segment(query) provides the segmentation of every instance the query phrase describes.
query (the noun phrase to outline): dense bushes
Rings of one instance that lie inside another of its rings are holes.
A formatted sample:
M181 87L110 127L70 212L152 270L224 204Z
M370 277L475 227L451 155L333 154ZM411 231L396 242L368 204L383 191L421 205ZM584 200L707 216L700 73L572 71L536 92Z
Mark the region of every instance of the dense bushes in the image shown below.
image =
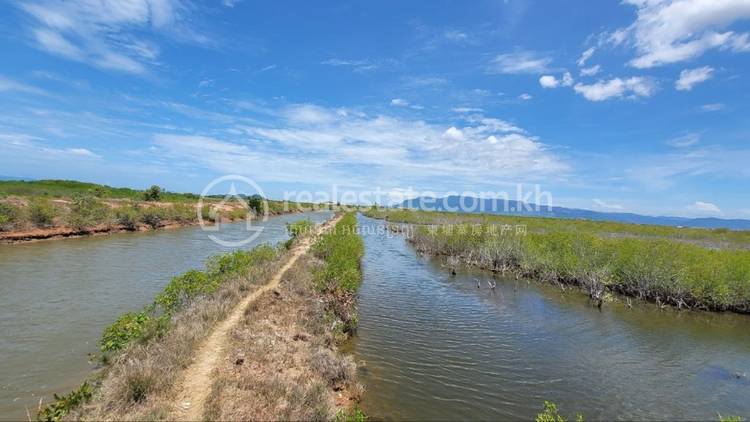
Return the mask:
M21 219L21 210L16 206L12 204L0 202L0 231L11 230L16 226Z
M36 198L28 205L27 212L29 221L36 227L41 228L45 228L53 225L53 222L58 213L55 207L51 204L49 200L42 198Z
M549 219L537 219L543 222L549 221L550 225L547 229L538 221L529 233L518 233L514 230L503 232L498 224L490 223L454 224L463 221L477 221L475 215L397 211L387 214L392 222L407 216L409 220L419 219L423 222L450 221L449 225L419 226L411 233L411 240L417 248L427 253L450 256L467 263L496 271L513 271L519 274L551 282L577 285L585 289L593 298L600 300L606 291L615 292L638 297L661 304L716 310L731 310L739 312L750 312L750 251L742 249L711 249L690 242L657 237L612 236L607 233L588 230L575 231L557 228L567 226L568 222L559 223Z
M652 239L601 237L590 233L559 232L518 234L502 234L486 225L475 231L476 225L461 226L421 227L413 232L411 240L420 250L430 253L458 257L464 262L497 271L517 271L523 275L547 281L578 285L587 290L594 298L600 299L604 289L638 297L659 303L667 303L682 307L696 307L705 309L750 312L750 251L709 249L691 244L663 239Z
M75 195L72 199L68 216L68 225L78 230L82 230L88 227L92 227L104 223L110 222L110 208L92 195Z

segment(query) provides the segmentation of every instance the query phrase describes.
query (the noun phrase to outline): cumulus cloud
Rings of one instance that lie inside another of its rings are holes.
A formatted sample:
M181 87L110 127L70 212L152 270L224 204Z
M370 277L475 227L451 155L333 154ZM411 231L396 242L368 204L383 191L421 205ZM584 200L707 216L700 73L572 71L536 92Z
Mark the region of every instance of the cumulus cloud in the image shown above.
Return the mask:
M728 29L735 22L750 18L750 3L746 0L625 0L637 8L637 19L632 25L614 32L609 38L612 43L630 43L637 51L639 55L630 61L630 65L639 68L648 68L685 61L700 56L709 50L714 49L733 51L750 51L750 40L747 32L735 32Z
M555 76L549 75L544 75L540 77L539 81L540 85L544 88L556 88L559 86L560 82Z
M697 201L693 204L688 206L687 209L692 212L699 214L706 215L723 215L722 210L716 205L712 203L700 201Z
M551 58L532 51L522 51L513 53L500 54L493 59L487 68L488 73L501 74L539 74L549 71L549 66L552 62Z
M693 86L697 84L705 81L711 78L714 70L713 67L705 66L700 68L690 69L686 69L681 71L679 79L675 82L675 89L682 91L688 91L692 90Z
M518 96L518 97L520 100L527 101L531 100L533 98L530 94L526 93L523 93Z
M22 3L20 8L34 19L34 24L30 31L38 47L48 52L65 58L90 64L97 67L136 74L146 73L148 65L156 64L160 53L158 46L141 35L147 31L157 31L174 35L178 38L203 43L207 42L206 38L193 33L181 25L181 13L185 10L179 0L128 0L119 2L78 0L63 2L47 0Z
M656 91L656 84L649 79L642 77L632 77L627 79L616 78L608 80L601 80L593 84L588 85L579 83L574 86L574 90L588 100L597 102L615 98L621 98L626 97L630 98L643 97L650 97Z
M559 86L571 86L574 82L572 76L569 72L565 72L561 79L557 79L554 75L544 75L540 77L539 81L540 85L544 88L556 88Z
M231 136L180 135L164 133L155 136L154 141L169 157L198 162L217 171L234 172L276 181L297 181L310 178L322 183L337 183L386 184L387 179L396 178L398 183L425 182L444 176L473 183L484 183L522 176L526 179L557 177L569 171L569 166L538 139L522 129L503 120L477 114L466 116L461 124L441 124L338 109L331 109L309 104L300 104L280 110L278 120L260 125L237 125Z
M405 107L409 105L409 102L403 99L397 98L393 99L392 99L390 103L392 106Z

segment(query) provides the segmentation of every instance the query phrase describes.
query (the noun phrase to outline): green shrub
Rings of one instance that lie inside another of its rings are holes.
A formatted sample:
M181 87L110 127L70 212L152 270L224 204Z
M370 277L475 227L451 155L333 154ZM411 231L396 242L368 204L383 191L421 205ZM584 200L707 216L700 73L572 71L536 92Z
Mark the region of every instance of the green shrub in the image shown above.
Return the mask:
M66 395L62 396L54 395L54 402L39 411L37 418L41 421L57 421L61 420L72 410L90 400L93 395L93 388L87 383L83 383L78 389Z
M307 219L303 219L292 223L286 223L286 228L289 235L290 239L285 242L285 247L290 248L296 239L301 236L311 232L315 225L311 220Z
M162 193L162 188L157 185L152 185L151 187L143 192L143 199L146 201L158 201L161 199Z
M21 218L21 211L19 208L12 204L0 202L0 231L10 230L16 227L16 225L20 222Z
M192 204L178 203L173 205L167 209L166 217L168 220L175 221L181 223L188 223L193 222L197 220L197 216L196 207Z
M135 230L139 221L139 212L136 206L125 206L118 208L114 211L115 215L115 222L129 230Z
M317 274L319 287L324 290L338 289L351 293L356 291L361 280L361 259L364 253L364 245L356 230L357 224L355 213L349 213L342 218L331 231L327 233L314 245L313 252L317 256L325 261L325 265L322 271Z
M119 318L112 324L105 328L100 343L100 348L102 352L110 352L123 349L129 342L142 336L146 331L147 325L151 318L145 311L137 313L126 313Z
M47 198L37 198L32 200L28 207L27 211L29 220L34 226L41 228L50 227L53 223L54 219L57 215L57 210Z
M559 414L557 407L554 403L548 401L544 401L543 411L536 416L536 422L567 422L566 418ZM581 414L577 414L576 421L583 422L583 418Z
M151 228L155 229L161 226L163 221L167 218L167 212L162 208L153 206L145 208L140 211L140 221L145 224L149 225Z
M79 230L89 227L108 222L110 210L108 206L104 204L94 196L85 194L83 195L78 194L73 197L70 207L70 212L68 216L68 224L72 227Z

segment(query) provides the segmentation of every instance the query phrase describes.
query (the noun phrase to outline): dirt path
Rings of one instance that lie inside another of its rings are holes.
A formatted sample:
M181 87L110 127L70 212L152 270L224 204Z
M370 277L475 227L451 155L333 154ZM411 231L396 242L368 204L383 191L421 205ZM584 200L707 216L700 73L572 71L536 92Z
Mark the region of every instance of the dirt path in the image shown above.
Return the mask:
M285 264L275 273L268 283L260 287L237 304L225 320L221 321L197 351L193 363L185 370L177 387L179 392L177 396L176 408L169 419L176 420L196 421L202 420L205 408L205 403L211 391L212 384L211 375L218 362L224 354L224 349L231 329L240 322L247 307L265 293L276 288L281 281L285 273L293 266L300 256L307 252L314 241L314 237L308 237L294 248L292 254ZM328 230L341 218L340 216L326 222L318 228L316 235Z

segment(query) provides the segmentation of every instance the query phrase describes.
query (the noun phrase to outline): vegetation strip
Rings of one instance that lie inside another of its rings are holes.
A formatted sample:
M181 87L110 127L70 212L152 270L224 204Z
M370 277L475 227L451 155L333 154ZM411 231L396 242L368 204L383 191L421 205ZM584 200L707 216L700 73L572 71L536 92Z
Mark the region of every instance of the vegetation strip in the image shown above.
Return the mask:
M295 241L280 248L261 246L247 252L242 251L218 256L210 260L205 271L190 271L173 279L156 298L153 303L140 312L126 314L104 331L101 343L103 367L77 390L65 396L57 396L55 401L38 413L41 420L78 419L168 419L176 417L192 418L183 409L174 414L174 404L184 404L186 400L179 392L182 369L188 368L186 377L193 384L197 378L190 375L191 363L202 361L201 356L215 356L214 360L225 356L223 349L207 346L206 333L229 333L248 314L247 305L257 298L270 295L297 258L303 255L310 243L310 221L289 224L289 231ZM295 270L291 288L303 291L307 306L322 305L314 321L323 325L306 325L311 334L301 334L293 339L329 338L333 340L310 343L307 362L318 362L310 368L321 381L310 386L325 393L325 397L340 394L344 386L352 397L357 397L361 389L353 380L353 364L330 347L339 343L345 324L351 327L353 311L347 311L347 322L340 321L332 303L323 293L322 286L329 286L318 274L343 256L338 250L340 244L352 244L351 234L357 235L350 225L356 222L353 215L342 218L335 228L341 230L344 236L323 236L318 244L325 242L328 260L311 262L317 258L305 256L304 270ZM359 272L359 262L353 262L347 257L347 274L344 278L329 270L326 274L330 283L349 280L346 285L351 286L351 264ZM211 390L214 364L209 363L205 372L209 376L203 385L207 399ZM334 403L327 397L326 405L317 409L329 411L346 407L341 403ZM354 407L351 412L342 411L337 416L361 418L362 414ZM260 280L271 279L269 283L248 294ZM204 415L191 395L189 408L198 409L197 415ZM300 309L292 308L286 318L296 319ZM339 309L353 309L351 302ZM331 325L331 317L340 322ZM220 329L227 324L228 330ZM320 390L321 383L327 388Z
M264 202L262 197L254 196L246 198L247 207L240 203L222 204L220 197L206 197L199 211L198 195L166 192L157 185L143 191L124 188L113 188L108 186L74 181L44 180L40 181L0 181L0 242L9 243L130 231L149 230L198 224L200 219L205 222L230 221L249 218L267 211L270 216L312 208L311 204L301 204L268 200Z
M750 251L737 249L713 249L667 238L631 237L618 237L607 231L607 223L562 221L554 219L512 218L463 214L392 210L369 210L366 215L395 222L423 223L408 232L409 239L419 251L429 254L447 256L451 264L460 262L499 272L513 272L517 275L554 283L581 286L599 305L612 292L679 307L721 311L750 312ZM632 232L656 230L666 233L674 229L631 226L614 223L612 228ZM524 233L502 229L509 221L529 223ZM702 230L708 240L715 239L718 231ZM748 233L740 233L732 236L743 239Z

